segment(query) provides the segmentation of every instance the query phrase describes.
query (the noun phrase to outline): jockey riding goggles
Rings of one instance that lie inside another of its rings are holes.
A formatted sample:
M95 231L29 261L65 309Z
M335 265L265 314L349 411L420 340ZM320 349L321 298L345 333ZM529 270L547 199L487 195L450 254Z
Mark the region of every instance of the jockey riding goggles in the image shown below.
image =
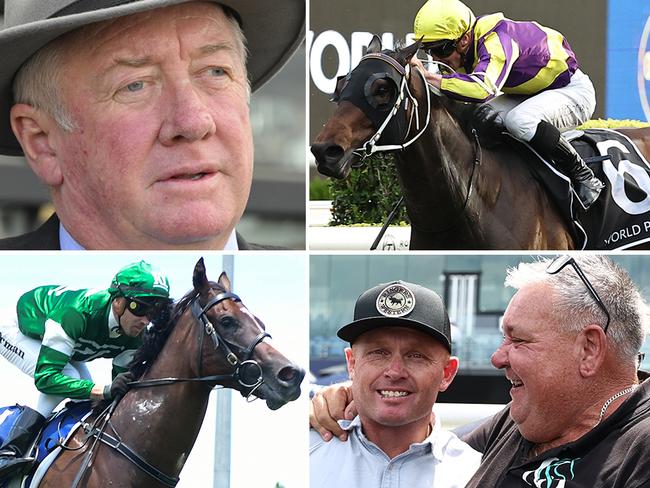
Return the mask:
M163 309L167 301L159 298L139 297L125 297L127 301L127 309L134 315L138 317L146 316L150 318L154 318L158 316Z
M446 39L441 40L423 44L422 49L428 54L435 58L447 58L453 53L456 48L457 44L457 40Z

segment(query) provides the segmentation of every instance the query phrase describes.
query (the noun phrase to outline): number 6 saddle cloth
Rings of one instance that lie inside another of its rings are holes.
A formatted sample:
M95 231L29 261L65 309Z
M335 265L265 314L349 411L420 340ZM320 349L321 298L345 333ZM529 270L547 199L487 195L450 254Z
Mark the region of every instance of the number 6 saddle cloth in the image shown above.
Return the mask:
M644 243L650 244L650 165L628 137L612 129L589 129L564 133L595 174L606 186L596 202L585 212L573 190L569 178L561 173L551 164L537 154L532 169L557 204L573 235L577 249L604 250L623 249Z

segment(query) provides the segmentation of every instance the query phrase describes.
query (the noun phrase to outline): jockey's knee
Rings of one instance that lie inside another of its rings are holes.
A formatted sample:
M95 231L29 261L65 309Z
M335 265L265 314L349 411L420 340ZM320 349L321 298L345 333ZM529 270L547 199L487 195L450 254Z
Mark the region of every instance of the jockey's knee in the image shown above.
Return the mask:
M512 110L505 116L505 125L507 132L517 139L523 141L528 142L534 138L540 120L526 115L522 116L517 110Z

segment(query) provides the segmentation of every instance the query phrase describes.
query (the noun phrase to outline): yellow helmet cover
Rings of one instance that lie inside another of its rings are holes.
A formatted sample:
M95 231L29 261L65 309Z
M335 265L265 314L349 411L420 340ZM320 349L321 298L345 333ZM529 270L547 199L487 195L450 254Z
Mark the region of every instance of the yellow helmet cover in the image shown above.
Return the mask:
M472 26L475 20L475 16L471 9L459 0L428 0L420 9L416 15L414 22L414 32L416 40L421 38L424 43L437 41L445 39L457 40Z

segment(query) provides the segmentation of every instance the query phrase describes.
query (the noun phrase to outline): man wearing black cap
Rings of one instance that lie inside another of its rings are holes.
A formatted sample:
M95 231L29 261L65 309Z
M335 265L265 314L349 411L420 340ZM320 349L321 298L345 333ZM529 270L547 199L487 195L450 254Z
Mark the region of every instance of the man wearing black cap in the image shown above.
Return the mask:
M341 427L349 433L348 443L335 440L325 443L317 432L311 431L310 467L311 488L336 486L375 487L462 487L479 464L480 455L452 434L441 430L439 420L431 420L431 410L439 392L448 389L458 369L458 359L450 355L450 323L442 301L437 294L416 284L397 281L376 286L366 291L357 299L353 321L339 329L338 336L352 345L345 350L353 397L358 414L352 421L341 421Z

